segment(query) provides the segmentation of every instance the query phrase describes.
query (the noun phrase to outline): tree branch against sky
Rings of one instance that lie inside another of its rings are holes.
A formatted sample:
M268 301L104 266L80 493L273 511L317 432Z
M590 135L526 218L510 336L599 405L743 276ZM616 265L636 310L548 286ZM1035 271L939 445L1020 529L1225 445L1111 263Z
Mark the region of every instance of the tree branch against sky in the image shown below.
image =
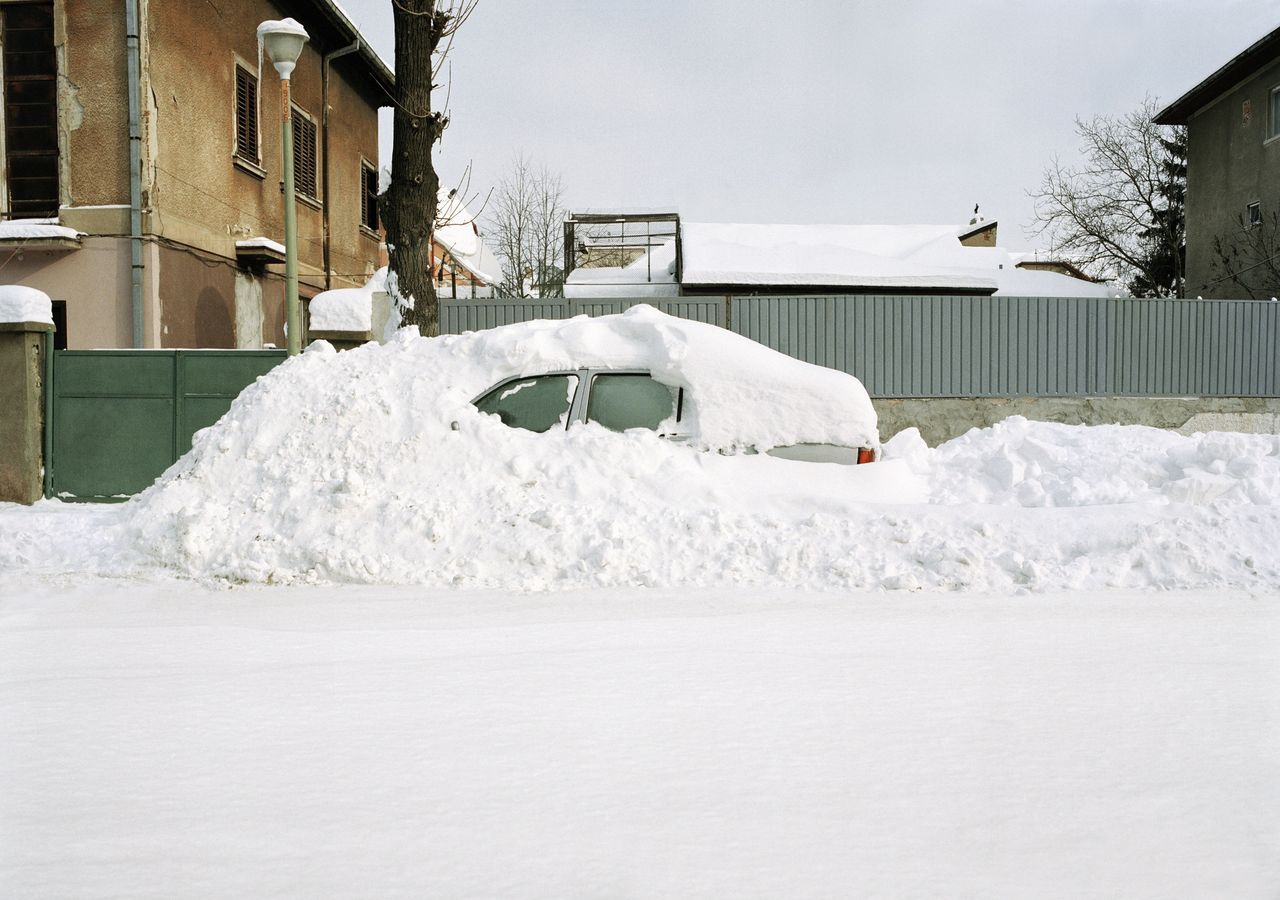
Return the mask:
M401 312L402 325L416 325L425 337L439 333L439 305L434 286L431 237L437 213L439 180L432 153L449 121L447 98L440 109L433 108L433 93L457 32L473 12L479 0L392 0L396 55L392 165L389 185L379 200L391 263L387 288Z
M1148 98L1137 108L1121 116L1097 116L1089 120L1076 119L1076 130L1081 142L1081 162L1066 166L1057 158L1045 169L1039 189L1029 193L1035 202L1036 231L1049 239L1052 251L1062 254L1088 274L1101 280L1118 280L1137 288L1138 292L1158 296L1182 294L1182 265L1185 230L1182 208L1186 182L1185 129L1156 125L1152 120L1158 111L1156 100Z
M563 294L563 227L566 214L563 199L564 189L562 179L545 165L536 165L525 153L518 153L513 159L507 174L499 183L493 195L486 233L503 265L505 278L503 289L508 295L550 297Z

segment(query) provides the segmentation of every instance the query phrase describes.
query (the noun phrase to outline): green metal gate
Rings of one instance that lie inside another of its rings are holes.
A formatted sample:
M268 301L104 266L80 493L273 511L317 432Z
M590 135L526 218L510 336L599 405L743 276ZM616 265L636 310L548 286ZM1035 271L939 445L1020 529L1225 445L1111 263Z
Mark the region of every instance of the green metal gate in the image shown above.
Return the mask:
M218 421L243 389L286 358L284 350L245 351L229 350L90 350L51 353L47 385L45 495L64 499L102 501L122 500L144 489L190 448L193 433Z

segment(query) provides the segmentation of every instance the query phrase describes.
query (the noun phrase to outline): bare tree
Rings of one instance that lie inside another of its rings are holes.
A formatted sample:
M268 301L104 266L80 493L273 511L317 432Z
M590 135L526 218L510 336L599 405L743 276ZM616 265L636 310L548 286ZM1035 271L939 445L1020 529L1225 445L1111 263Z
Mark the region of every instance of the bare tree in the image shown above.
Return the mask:
M1157 125L1152 120L1158 111L1155 99L1148 98L1136 109L1120 117L1101 116L1075 122L1081 142L1082 163L1066 167L1057 158L1045 171L1040 189L1029 194L1035 199L1036 231L1049 236L1054 252L1068 254L1083 271L1101 280L1117 277L1130 284L1143 284L1142 293L1180 296L1182 292L1185 229L1180 207L1185 190L1185 129Z
M522 152L514 158L508 175L502 179L492 197L488 230L504 269L503 291L512 296L554 297L563 295L563 225L566 215L563 203L563 181L544 165L536 166Z
M1263 216L1255 223L1248 223L1239 218L1237 228L1227 235L1215 237L1213 243L1213 259L1211 270L1216 279L1203 287L1207 289L1224 288L1229 285L1241 290L1253 299L1265 299L1280 296L1280 216L1273 212L1269 217Z
M432 276L432 232L437 214L439 180L431 153L448 124L448 97L439 109L433 109L433 91L445 64L456 33L473 12L479 0L392 0L395 38L396 73L393 120L393 155L390 183L378 202L386 232L390 265L388 289L400 310L403 325L416 325L424 336L433 336L439 333L439 307Z

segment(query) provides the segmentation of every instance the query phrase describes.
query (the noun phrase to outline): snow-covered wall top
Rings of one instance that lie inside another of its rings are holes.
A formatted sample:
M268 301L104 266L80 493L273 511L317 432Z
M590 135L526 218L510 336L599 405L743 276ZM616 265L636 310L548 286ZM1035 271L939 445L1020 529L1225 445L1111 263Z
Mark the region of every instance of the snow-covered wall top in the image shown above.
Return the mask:
M84 234L66 226L59 225L56 219L17 219L0 222L0 240L7 239L37 240L41 239L58 238L78 239L84 237Z
M42 291L22 285L0 285L0 323L15 323L32 322L53 325L51 298Z
M372 313L373 293L384 290L387 271L384 266L361 288L338 289L321 292L309 302L310 330L324 332L369 332L372 328Z

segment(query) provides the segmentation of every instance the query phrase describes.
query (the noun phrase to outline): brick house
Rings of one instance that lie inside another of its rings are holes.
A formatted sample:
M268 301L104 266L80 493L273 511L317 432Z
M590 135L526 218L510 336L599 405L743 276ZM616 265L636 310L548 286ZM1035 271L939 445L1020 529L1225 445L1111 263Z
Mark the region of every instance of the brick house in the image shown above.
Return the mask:
M39 287L54 298L60 347L259 347L266 343L284 345L283 224L279 81L268 60L260 60L255 30L258 22L290 16L311 34L292 78L300 288L304 300L321 289L362 285L379 262L377 109L388 104L394 75L332 0L220 0L214 5L180 0L103 0L0 1L0 43L3 47L3 169L0 179L0 281Z

